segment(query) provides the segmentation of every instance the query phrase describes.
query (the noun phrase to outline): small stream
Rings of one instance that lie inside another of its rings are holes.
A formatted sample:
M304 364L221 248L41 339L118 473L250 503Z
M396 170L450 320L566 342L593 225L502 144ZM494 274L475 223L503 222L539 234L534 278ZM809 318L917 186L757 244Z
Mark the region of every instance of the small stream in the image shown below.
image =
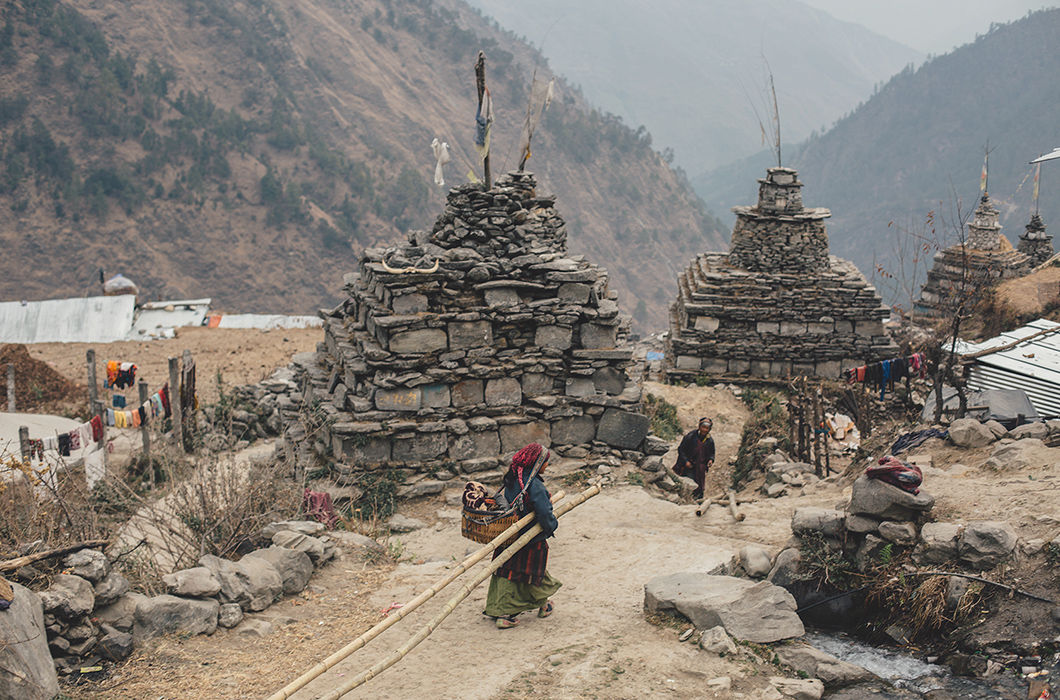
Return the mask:
M867 669L885 681L860 684L826 694L826 698L837 700L861 700L866 697L875 700L903 700L921 698L928 700L1007 700L1027 698L1027 681L1007 670L987 678L970 678L954 675L947 667L928 663L907 652L868 645L841 634L811 631L804 637L811 645L840 659Z

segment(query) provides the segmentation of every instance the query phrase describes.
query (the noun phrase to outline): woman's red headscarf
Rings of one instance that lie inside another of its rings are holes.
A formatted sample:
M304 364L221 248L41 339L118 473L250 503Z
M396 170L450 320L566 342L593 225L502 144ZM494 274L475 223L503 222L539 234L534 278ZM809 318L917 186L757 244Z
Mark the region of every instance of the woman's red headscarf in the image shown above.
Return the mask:
M543 446L537 443L531 443L520 450L513 456L510 469L515 472L519 483L520 489L524 489L523 471L531 468L535 465L544 452L544 459L540 460L543 464L548 459L549 453Z

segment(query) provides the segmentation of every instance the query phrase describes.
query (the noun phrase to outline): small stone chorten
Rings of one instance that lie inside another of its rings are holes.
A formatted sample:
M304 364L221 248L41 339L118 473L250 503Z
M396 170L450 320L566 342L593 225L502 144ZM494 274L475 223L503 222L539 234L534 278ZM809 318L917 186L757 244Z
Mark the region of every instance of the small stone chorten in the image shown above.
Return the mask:
M984 191L972 221L968 223L967 243L954 245L937 252L914 310L917 315L938 318L952 314L959 295L969 296L1007 280L1025 275L1033 265L1029 256L1013 247L1006 237L1002 235L998 209L991 204L988 193ZM966 264L969 275L966 281L962 282Z
M637 461L649 429L649 419L640 413L641 389L626 376L633 350L620 347L630 320L621 314L605 270L567 252L565 225L550 196L539 196L532 173L513 171L487 191L479 184L464 184L449 190L446 207L430 232L412 231L406 242L389 249L367 248L356 271L345 276L346 301L325 316L325 341L309 374L308 401L326 414L315 437L317 451L334 462L339 474L391 467L440 490L440 482L466 474L485 483L498 483L512 453L533 441L573 458L603 457Z
M883 329L883 321L889 314L879 295L852 263L830 255L824 219L831 215L827 208L804 208L796 170L774 166L760 182L758 205L733 207L736 218L729 254L717 252L698 255L678 279L679 295L671 308L670 335L667 346L666 369L669 378L690 379L702 374L839 377L842 368L897 355L897 347Z
M1032 266L1037 266L1047 261L1055 254L1051 236L1046 233L1046 227L1037 211L1032 216L1025 228L1025 232L1020 235L1017 250L1029 258Z

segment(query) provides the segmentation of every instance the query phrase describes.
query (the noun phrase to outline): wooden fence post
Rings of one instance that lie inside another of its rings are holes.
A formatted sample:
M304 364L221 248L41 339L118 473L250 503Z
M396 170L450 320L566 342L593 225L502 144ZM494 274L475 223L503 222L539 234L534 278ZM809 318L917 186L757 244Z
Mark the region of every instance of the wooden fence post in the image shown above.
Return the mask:
M182 393L188 396L188 413L183 415L184 431L184 448L186 452L192 452L194 448L195 418L194 397L196 388L197 374L194 359L190 350L186 349L182 351Z
M172 419L172 432L174 443L183 450L183 436L182 413L180 403L180 380L179 359L175 357L168 358L169 378L169 402Z
M29 428L26 426L20 426L18 430L20 449L20 453L23 460L27 460L31 459L31 453L29 439Z
M9 363L7 366L7 411L12 413L17 412L17 409L15 393L15 368L13 363Z
M90 411L94 411L98 400L98 388L96 370L96 357L94 349L87 349L86 354L87 374L89 393L89 401Z
M97 399L92 406L92 410L94 414L100 417L102 428L102 435L99 443L99 447L103 452L103 460L104 474L106 473L107 455L107 434L106 411L104 403Z
M155 484L155 476L154 469L151 458L150 441L150 434L149 423L146 416L148 415L145 410L145 415L141 420L142 453L145 459L149 473L149 484L153 488ZM138 384L140 407L148 400L148 386L145 380L141 379ZM140 410L139 406L136 410Z

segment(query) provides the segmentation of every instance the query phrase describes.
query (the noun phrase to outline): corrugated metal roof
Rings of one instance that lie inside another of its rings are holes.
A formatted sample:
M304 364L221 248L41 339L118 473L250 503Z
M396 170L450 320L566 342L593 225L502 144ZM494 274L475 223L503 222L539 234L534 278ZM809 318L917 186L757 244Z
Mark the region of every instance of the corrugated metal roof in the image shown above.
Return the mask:
M175 327L202 326L209 309L211 298L203 299L163 301L144 303L138 313L129 334L130 339L138 340L162 337L173 337Z
M81 342L112 342L126 339L133 322L135 295L120 295L23 302L0 302L0 343Z
M1025 391L1042 417L1060 417L1060 323L1039 319L1027 325L980 343L958 343L957 350L961 355L983 354L975 358L969 377L969 389L1021 389Z
M227 314L220 317L217 327L224 329L263 329L286 328L300 328L321 327L324 323L319 317L306 315L296 316L260 314Z

